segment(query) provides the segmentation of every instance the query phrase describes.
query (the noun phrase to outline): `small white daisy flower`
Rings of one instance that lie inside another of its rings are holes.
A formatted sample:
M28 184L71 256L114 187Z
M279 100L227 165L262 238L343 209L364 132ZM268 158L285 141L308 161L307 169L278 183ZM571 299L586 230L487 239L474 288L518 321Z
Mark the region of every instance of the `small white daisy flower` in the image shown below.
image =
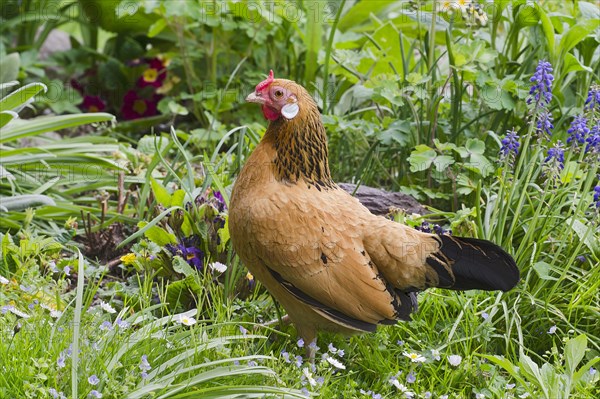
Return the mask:
M392 378L390 381L405 397L409 398L413 398L415 395L415 393L409 390L406 386L399 382L396 378Z
M407 357L414 363L422 363L426 361L426 358L420 354L414 353L403 352L403 355Z
M6 309L12 313L19 317L27 319L31 316L17 309L13 306L10 306Z
M449 356L448 357L448 361L451 365L455 367L459 366L462 360L462 357L459 355L451 355Z
M312 374L309 370L308 367L304 367L302 370L303 375L306 379L310 385L310 386L314 387L317 385L317 381L314 378Z
M228 266L220 262L214 262L210 264L209 265L210 269L219 273L223 273L227 270Z
M196 324L197 321L192 317L187 316L182 314L179 314L174 316L174 321L181 324L188 326L192 326L192 325Z
M56 309L52 306L50 306L44 303L42 303L41 302L40 307L49 311L52 318L58 318L63 315L61 314L64 313Z
M112 314L116 313L116 311L109 303L102 301L100 303L100 307L105 311Z
M1 274L0 276L0 284L7 285L5 284L9 284L9 280L3 276Z
M326 356L325 358L327 362L334 366L335 368L340 369L346 369L346 366L336 359L330 356Z

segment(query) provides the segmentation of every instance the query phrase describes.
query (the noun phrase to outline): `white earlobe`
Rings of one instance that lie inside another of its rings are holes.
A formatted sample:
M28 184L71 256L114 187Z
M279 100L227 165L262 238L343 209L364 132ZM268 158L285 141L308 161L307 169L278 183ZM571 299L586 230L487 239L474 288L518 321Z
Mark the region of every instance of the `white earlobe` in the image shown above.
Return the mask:
M297 115L299 111L299 107L297 103L290 103L292 104L287 104L281 108L281 112L282 116L289 120L293 119Z

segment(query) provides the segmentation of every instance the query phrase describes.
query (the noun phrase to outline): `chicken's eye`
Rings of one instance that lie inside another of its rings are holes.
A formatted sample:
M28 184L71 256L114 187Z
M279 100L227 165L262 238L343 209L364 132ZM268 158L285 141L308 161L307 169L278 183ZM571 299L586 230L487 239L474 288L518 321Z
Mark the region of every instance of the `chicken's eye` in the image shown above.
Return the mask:
M283 97L283 92L280 90L276 90L274 93L275 98L279 99Z

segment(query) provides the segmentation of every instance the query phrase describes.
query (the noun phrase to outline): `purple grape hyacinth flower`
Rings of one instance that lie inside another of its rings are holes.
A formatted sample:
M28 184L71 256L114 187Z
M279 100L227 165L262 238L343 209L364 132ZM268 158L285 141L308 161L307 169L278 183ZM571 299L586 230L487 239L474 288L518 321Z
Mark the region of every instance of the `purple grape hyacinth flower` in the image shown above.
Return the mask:
M547 156L544 162L547 163L554 162L558 167L561 171L564 167L564 150L562 142L558 141L554 146L548 149Z
M590 133L590 129L587 126L588 119L582 115L578 115L573 120L570 127L567 132L570 135L567 139L567 144L573 144L577 143L581 144L585 143L587 135Z
M600 121L598 121L591 129L586 139L587 144L585 151L586 152L600 153Z
M503 159L511 154L518 155L520 145L519 141L519 137L514 129L507 132L506 136L501 141L502 145L500 149L501 157Z
M538 134L542 133L546 133L548 140L552 133L552 129L554 128L552 115L546 110L544 110L539 114L536 126L536 131Z
M600 209L600 185L596 186L594 188L593 202L595 203L595 207L598 209Z
M535 74L531 77L530 82L534 83L529 92L530 96L527 100L528 105L535 101L536 106L545 107L552 101L552 84L554 77L552 74L553 70L552 65L548 62L544 60L540 60L536 68Z
M592 86L591 86L588 92L588 96L585 102L584 106L584 110L588 110L591 111L598 107L599 112L600 110L600 85L594 85Z

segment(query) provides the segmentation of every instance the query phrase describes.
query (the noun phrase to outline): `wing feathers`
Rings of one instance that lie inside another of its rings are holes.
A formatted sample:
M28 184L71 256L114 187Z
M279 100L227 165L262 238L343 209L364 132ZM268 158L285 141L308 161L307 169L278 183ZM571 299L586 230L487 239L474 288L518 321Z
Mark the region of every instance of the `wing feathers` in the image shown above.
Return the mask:
M353 318L342 313L323 304L305 293L286 280L277 272L269 268L268 270L271 274L286 290L290 294L302 302L310 306L312 309L326 318L349 329L360 331L371 332L376 330L376 325Z

